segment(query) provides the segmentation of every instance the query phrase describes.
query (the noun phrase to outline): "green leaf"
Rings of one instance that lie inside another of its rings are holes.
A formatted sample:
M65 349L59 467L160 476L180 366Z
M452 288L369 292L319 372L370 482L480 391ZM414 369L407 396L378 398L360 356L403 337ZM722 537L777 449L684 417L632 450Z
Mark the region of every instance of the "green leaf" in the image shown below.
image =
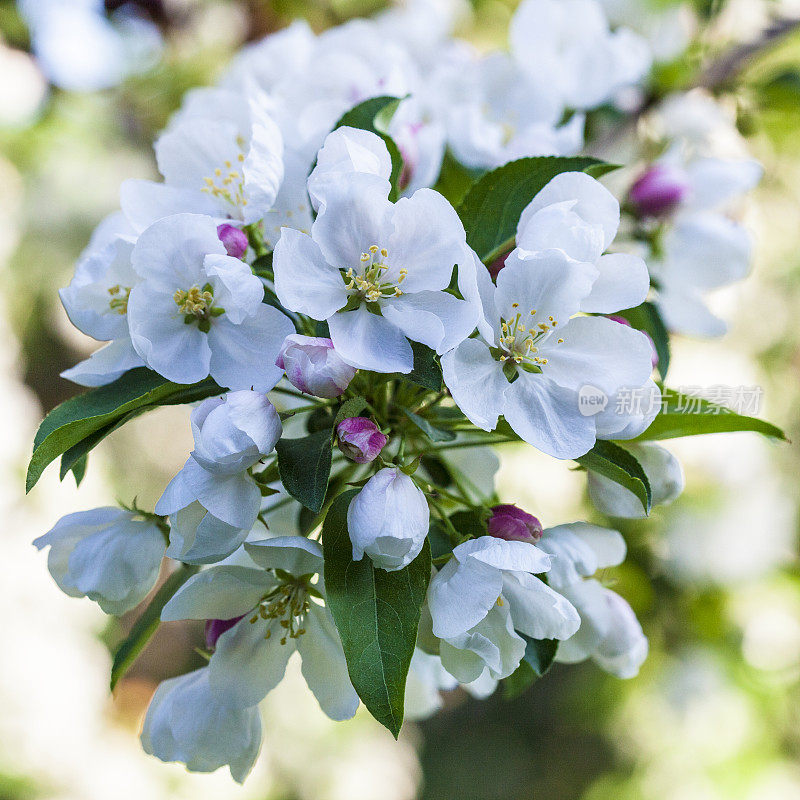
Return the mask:
M509 701L515 699L524 693L536 680L537 676L530 664L523 659L515 671L509 676L502 680L503 699Z
M473 184L485 174L485 170L478 170L470 169L461 164L448 149L444 155L440 172L436 183L433 188L445 197L452 205L456 206L460 203Z
M662 380L665 379L669 367L671 351L668 332L659 312L656 306L650 302L644 302L639 306L616 313L630 322L631 326L648 334L655 345L658 362L657 367Z
M391 158L392 168L390 178L392 189L389 199L393 201L397 199L397 187L403 164L402 158L399 149L394 141L387 133L388 125L402 98L391 96L379 96L363 101L345 113L334 126L333 131L344 126L362 129L376 134L382 138L386 145Z
M516 160L486 174L471 187L457 210L466 230L468 243L484 262L490 263L505 252L513 248L518 223L521 213L539 191L554 177L564 171L582 171L597 178L617 167L589 157L533 157Z
M274 280L273 261L273 253L270 252L255 259L250 267L256 276L264 278L268 280Z
M636 438L637 441L659 440L680 437L716 433L745 431L756 432L770 438L789 441L784 432L773 424L753 417L741 415L710 401L697 397L691 397L674 390L664 389L662 393L662 407L660 412L646 431Z
M541 677L545 675L552 665L558 649L558 640L552 639L544 639L540 640L531 638L521 633L517 632L526 642L526 650L523 659L532 669L537 677Z
M65 471L64 466L63 455L62 458L60 480L63 480L70 471L73 473L76 484L76 488L80 486L85 476L88 464L88 455L84 454L84 455L69 465Z
M318 513L324 504L330 473L332 457L331 429L326 429L298 439L281 439L276 446L280 476L286 491L311 511Z
M331 506L323 526L322 538L325 562L324 577L328 604L340 634L351 680L359 696L371 714L397 738L403 721L405 684L416 641L421 609L430 577L431 563L430 547L427 540L420 555L404 569L391 572L375 568L367 555L356 563L352 559L352 547L347 527L347 508L358 491L352 490L340 495Z
M442 387L442 371L434 350L418 342L410 341L414 356L414 365L412 371L406 374L397 373L395 377L407 380L418 385L436 392L441 391Z
M110 687L112 691L120 680L128 670L159 626L161 612L166 604L183 584L193 575L199 571L199 566L182 564L167 579L155 594L145 610L135 623L126 637L115 651L111 670Z
M489 514L487 511L480 509L458 511L449 516L449 520L457 532L463 536L468 536L474 538L487 535Z
M347 418L359 416L364 409L368 404L365 398L358 396L347 400L341 404L337 413L334 419L333 427L334 431L340 422Z
M114 382L69 399L51 411L41 424L35 438L33 453L27 472L26 491L30 491L37 482L47 465L59 456L69 451L65 473L105 436L129 419L157 406L191 402L224 392L211 378L194 385L175 384L143 367L129 371Z
M597 440L596 444L589 452L574 460L587 469L594 471L612 480L632 492L640 501L646 513L649 514L652 501L651 489L648 478L637 459L628 451L612 441Z
M403 413L433 442L452 441L456 439L456 433L452 431L433 426L428 420L407 409L403 408Z

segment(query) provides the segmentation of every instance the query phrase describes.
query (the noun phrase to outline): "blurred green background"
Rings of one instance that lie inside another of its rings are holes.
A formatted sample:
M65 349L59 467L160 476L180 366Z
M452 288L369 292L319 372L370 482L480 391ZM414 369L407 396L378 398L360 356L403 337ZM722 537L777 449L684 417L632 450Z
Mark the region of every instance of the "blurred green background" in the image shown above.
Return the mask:
M60 596L29 542L65 513L137 495L142 506L153 502L190 449L185 409L164 409L117 432L103 444L80 491L50 475L29 499L22 499L23 471L35 427L42 414L78 389L57 375L91 350L92 343L71 328L55 293L70 280L74 261L99 219L116 208L119 183L127 177L156 177L151 142L189 87L211 81L240 45L303 16L318 30L386 5L374 0L178 1L137 4L161 31L163 45L147 67L111 90L77 93L49 87L29 53L30 36L13 2L0 2L0 400L5 441L0 458L0 504L5 522L0 558L7 576L0 580L0 799L213 797L285 800L452 798L460 800L787 800L800 797L800 577L796 553L800 460L797 447L772 445L746 434L674 443L687 471L687 492L671 507L657 509L649 521L624 525L631 553L626 564L605 576L632 603L651 642L651 654L638 679L619 682L590 665L560 666L512 702L499 695L482 703L455 692L435 719L406 727L397 745L364 714L346 724L331 724L292 676L265 702L265 742L260 764L243 789L225 775L189 776L179 767L161 765L139 752L135 734L155 682L186 667L199 631L193 626L166 624L112 700L107 693L108 646L121 636L90 603ZM765 178L753 198L748 221L758 239L753 275L718 300L732 329L722 342L676 342L672 385L757 384L765 388L763 414L800 440L800 36L798 31L753 59L724 91L754 154L765 165ZM598 516L586 503L582 478L555 461L512 450L503 454L499 492L551 524ZM678 64L661 69L654 91L683 85L706 58L755 33L772 14L800 15L798 4L757 0L705 1L697 9L713 18L712 27ZM478 0L458 33L484 46L502 43L514 1Z

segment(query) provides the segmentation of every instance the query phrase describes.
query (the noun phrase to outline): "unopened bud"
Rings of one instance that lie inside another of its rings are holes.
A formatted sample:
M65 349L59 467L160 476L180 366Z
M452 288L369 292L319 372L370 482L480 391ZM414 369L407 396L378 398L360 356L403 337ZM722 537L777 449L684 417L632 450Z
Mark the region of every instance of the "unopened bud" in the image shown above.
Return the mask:
M370 463L376 458L387 443L388 439L373 421L364 417L351 417L343 420L337 425L337 440L340 450L349 458L357 463Z
M632 186L629 193L630 201L640 215L648 217L658 217L666 215L673 211L687 195L691 188L686 174L679 168L664 164L658 164L649 168Z
M218 238L222 241L229 256L236 258L242 258L246 251L249 245L248 237L241 229L229 224L222 224L217 227Z
M293 334L287 337L276 361L278 367L285 370L286 376L290 383L302 392L323 398L335 398L343 393L355 375L356 369L343 361L336 352L331 339Z
M537 518L512 504L502 504L493 507L491 516L488 523L488 531L489 535L509 541L523 541L531 543L535 543L542 537L543 527Z

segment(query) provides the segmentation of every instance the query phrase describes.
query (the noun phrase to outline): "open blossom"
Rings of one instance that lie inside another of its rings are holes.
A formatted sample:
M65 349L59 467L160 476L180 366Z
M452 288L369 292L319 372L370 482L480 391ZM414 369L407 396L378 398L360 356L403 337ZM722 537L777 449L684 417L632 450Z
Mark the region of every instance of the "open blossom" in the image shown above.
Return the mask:
M270 390L283 374L274 363L286 336L293 332L293 325L282 312L263 303L263 285L245 263L228 255L218 236L214 219L192 214L179 214L156 222L140 236L132 253L133 268L141 279L131 290L128 302L128 320L133 346L148 366L174 382L187 384L197 382L209 375L225 388Z
M325 713L335 720L349 719L355 714L359 701L350 681L340 640L329 610L319 602L325 596L322 585L314 581L314 576L322 572L323 560L320 544L295 535L248 543L244 546L258 568L222 565L213 567L192 577L169 601L162 612L162 620L191 619L230 619L241 616L238 622L219 636L208 667L210 688L235 706L246 707L256 705L283 677L289 659L296 650L302 658L302 673Z
M143 750L165 762L178 761L184 763L188 770L195 772L211 772L228 764L232 777L241 784L252 769L260 749L262 733L261 718L257 707L241 707L229 702L225 695L214 690L209 684L209 668L202 668L190 673L163 681L155 692L144 721L141 737Z
M413 366L413 352L408 339L420 342L444 354L472 333L478 313L475 305L446 293L455 265L464 260L466 246L463 226L449 203L438 193L424 188L394 204L386 198L386 186L372 175L354 173L344 177L326 191L326 205L313 224L310 235L285 228L274 254L275 288L282 305L318 320L327 320L335 351L352 366L379 372L410 372Z
M563 640L574 634L580 624L577 612L566 599L534 575L551 569L551 557L533 544L485 536L459 544L453 551L453 556L432 579L428 591L428 604L433 622L432 633L441 639L440 650L443 666L461 682L468 683L480 677L486 669L494 679L506 678L517 668L525 651L525 642L516 630L535 639L552 638Z
M344 393L357 370L342 360L329 338L304 336L299 334L291 334L286 339L276 361L276 365L285 371L287 379L294 386L301 391L317 397L328 398L337 397Z
M165 548L164 535L154 521L143 518L135 512L111 507L105 507L66 515L47 533L34 541L34 545L40 549L49 546L48 567L54 579L63 592L72 597L87 597L97 602L106 613L118 616L134 608L148 595L157 580Z
M357 463L369 463L375 460L387 443L388 439L373 421L364 417L350 417L342 420L337 426L336 430L338 447L344 454Z
M641 465L650 483L653 505L668 505L680 495L684 486L684 476L680 462L673 454L659 445L649 442L627 444L626 447ZM596 472L590 471L587 480L589 496L593 503L602 513L622 518L644 518L646 515L640 501L627 489Z
M350 503L347 516L348 529L353 549L353 559L357 561L367 555L377 567L390 571L401 569L415 559L423 547L429 528L430 514L426 498L410 477L397 468L388 467L382 469L373 476Z
M155 144L156 159L165 183L140 180L127 180L121 188L121 206L126 216L139 231L163 217L184 212L204 214L221 219L232 219L249 224L259 221L272 207L283 179L283 143L280 130L268 112L269 104L262 96L249 96L221 89L203 89L189 93L183 108Z
M99 386L115 380L128 370L145 364L131 343L127 318L128 300L131 289L140 279L131 266L131 255L135 239L121 215L114 215L99 226L95 236L78 261L73 278L68 287L60 290L59 295L72 324L84 333L99 341L110 342L85 360L62 373L63 377L85 386Z
M559 645L555 659L569 664L592 658L605 670L621 678L628 678L636 675L648 652L648 642L633 611L624 599L591 577L598 569L618 565L624 560L626 549L624 538L616 531L584 523L574 523L546 529L539 546L553 557L553 568L548 575L548 582L573 605L580 616L580 626L575 634Z
M222 397L208 398L192 411L191 420L195 447L182 469L171 481L156 505L157 513L169 515L171 522L169 556L190 563L211 563L227 557L240 545L254 525L260 508L261 493L247 470L273 449L282 432L280 420L276 411L265 395L250 390L229 393Z

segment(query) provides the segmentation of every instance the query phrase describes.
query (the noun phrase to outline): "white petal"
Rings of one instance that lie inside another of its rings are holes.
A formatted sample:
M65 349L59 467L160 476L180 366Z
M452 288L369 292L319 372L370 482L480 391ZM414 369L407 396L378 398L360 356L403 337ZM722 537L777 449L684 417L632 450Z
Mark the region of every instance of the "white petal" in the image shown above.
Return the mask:
M212 321L207 340L211 351L209 369L211 376L221 385L231 389L253 389L260 392L266 392L272 389L281 378L282 370L275 366L275 361L287 336L294 332L294 327L285 314L274 307L261 303L253 315L245 318L241 324L235 325L226 319L226 314Z
M319 248L309 235L290 228L283 228L274 252L275 291L280 301L288 309L322 320L326 319L347 303L347 297L344 281L337 267L332 266L326 262Z
M302 661L301 672L324 712L333 720L346 720L354 716L360 702L350 680L342 646L330 612L324 608L312 602L303 624L306 632L297 639L297 645Z
M504 394L508 387L508 382L503 373L501 364L492 357L488 344L478 339L467 339L451 351L442 356L441 361L445 383L450 391L456 404L472 423L484 430L492 430L496 427L498 416L503 412Z
M274 620L263 620L259 617L253 624L248 615L218 638L215 651L209 663L209 682L212 688L222 693L235 705L248 706L257 704L282 680L289 659L296 648L296 640L288 638L285 645L280 642L284 629ZM271 631L270 637L266 638L267 631Z
M580 618L577 611L567 599L539 579L526 573L504 575L503 598L509 605L515 629L535 639L567 639L577 631L580 625Z
M618 531L580 522L553 527L546 530L538 546L553 556L552 567L548 574L548 584L557 589L579 582L585 577L591 577L598 569L619 564L624 560L626 549L625 541Z
M411 340L421 342L441 354L454 348L468 337L474 331L478 318L478 308L445 292L424 291L386 300L381 305L383 316L390 322L395 325Z
M228 557L239 547L248 535L248 529L240 529L221 521L211 514L197 502L193 502L189 505L175 512L170 515L170 543L166 553L168 557L187 563L197 564L214 563Z
M619 203L613 195L597 180L582 172L565 172L554 177L534 198L521 215L517 232L523 232L533 215L538 211L552 204L567 201L575 202L571 210L590 224L600 226L604 234L603 251L609 246L615 237L619 225L620 217Z
M137 367L144 366L144 362L134 349L130 338L126 337L112 342L97 350L87 359L80 362L73 367L62 372L60 376L83 386L102 386L114 381L127 371Z
M543 374L538 375L520 372L518 379L506 390L504 413L506 420L520 437L543 452L556 458L575 458L588 452L595 443L595 429L593 417L580 414L577 393L558 385Z
M526 224L518 227L516 242L518 247L528 251L540 251L554 249L560 250L573 259L582 262L595 263L603 252L605 244L603 228L598 224L590 224L570 209L574 204L571 200L546 206L531 214L526 215Z
M299 536L284 536L246 543L245 549L254 561L265 568L282 569L296 576L322 572L323 560L322 549L319 543Z
M631 254L616 253L603 256L595 263L600 274L592 286L591 293L581 302L581 310L585 312L608 313L637 306L645 300L649 290L650 281L646 263L639 257Z
M240 324L246 317L255 313L264 296L264 288L259 278L254 275L249 266L240 260L226 255L210 254L204 258L203 268L214 289L214 305L225 308L225 318L235 324Z
M463 563L474 560L498 569L508 571L538 573L545 572L550 568L551 562L549 556L537 547L527 542L505 540L486 535L467 541L457 546L453 552L458 561Z
M395 272L405 268L408 273L402 285L403 291L409 293L444 289L449 285L455 265L462 259L465 242L465 235L462 223L450 203L437 192L430 189L419 189L411 198L402 198L395 204L391 218L394 230L386 246L389 254L386 261Z
M278 584L271 574L265 571L246 567L221 565L209 568L191 577L173 596L162 610L161 619L165 621L187 619L218 619L227 620L249 613L264 596Z
M328 321L331 338L336 351L343 360L355 367L385 373L395 372L408 373L413 367L413 352L406 338L400 330L384 318L373 314L362 307L353 311L334 314Z
M162 218L185 212L213 216L219 215L220 211L218 203L206 194L190 189L167 185L146 180L128 179L122 183L120 190L120 205L126 218L137 232L141 232Z

